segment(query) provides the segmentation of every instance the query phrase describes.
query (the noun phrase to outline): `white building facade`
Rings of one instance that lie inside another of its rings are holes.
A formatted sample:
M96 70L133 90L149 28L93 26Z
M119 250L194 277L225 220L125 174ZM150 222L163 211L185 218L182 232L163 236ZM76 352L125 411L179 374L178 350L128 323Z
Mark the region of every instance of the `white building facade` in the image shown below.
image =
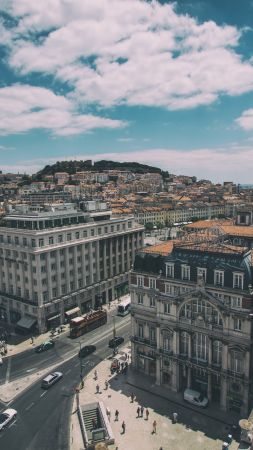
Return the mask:
M94 307L98 307L103 303L109 302L121 294L128 282L128 273L135 256L135 252L143 246L143 227L135 223L132 217L112 218L110 211L94 211L90 213L79 210L72 203L45 207L31 207L24 205L18 206L5 217L0 228L0 317L8 323L16 324L22 319L29 319L28 323L36 325L40 333L57 325L63 324L72 311L79 309L83 313Z

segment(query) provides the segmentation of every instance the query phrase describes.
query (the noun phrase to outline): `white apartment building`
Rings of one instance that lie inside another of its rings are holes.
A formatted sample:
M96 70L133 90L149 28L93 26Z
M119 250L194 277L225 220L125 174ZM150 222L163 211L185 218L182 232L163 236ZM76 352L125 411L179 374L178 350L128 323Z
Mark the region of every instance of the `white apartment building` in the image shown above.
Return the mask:
M55 326L62 324L74 313L83 313L103 303L109 302L121 294L128 281L128 274L137 250L143 246L143 227L135 223L132 216L112 218L111 211L82 211L73 204L60 204L47 206L33 207L26 205L18 205L5 216L0 227L0 319L27 329L37 327L40 333Z

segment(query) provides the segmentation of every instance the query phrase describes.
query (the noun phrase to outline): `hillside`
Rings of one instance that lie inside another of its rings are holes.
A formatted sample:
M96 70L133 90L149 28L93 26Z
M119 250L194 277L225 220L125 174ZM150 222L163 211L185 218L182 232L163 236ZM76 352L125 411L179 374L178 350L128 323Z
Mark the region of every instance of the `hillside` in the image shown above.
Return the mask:
M169 173L163 171L159 168L146 165L135 162L119 162L103 160L94 162L93 166L90 160L88 161L81 160L79 161L73 160L75 161L59 161L52 165L47 165L33 176L33 180L42 180L45 176L49 175L53 175L58 172L66 172L70 174L70 175L80 171L92 171L101 172L105 170L121 170L130 171L134 173L159 173L163 176L168 177Z

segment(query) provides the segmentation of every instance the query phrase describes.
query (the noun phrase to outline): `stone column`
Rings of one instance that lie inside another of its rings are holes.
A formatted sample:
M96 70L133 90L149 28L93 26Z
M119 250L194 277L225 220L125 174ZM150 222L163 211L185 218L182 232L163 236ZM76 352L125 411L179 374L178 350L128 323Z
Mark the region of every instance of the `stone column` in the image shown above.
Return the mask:
M243 403L241 407L241 411L240 412L242 417L247 418L249 413L249 388L248 384L244 384L243 387L243 392L242 399Z
M226 374L224 374L221 379L221 388L220 405L221 409L226 411L227 409L227 386L228 382ZM227 343L223 343L222 350L222 370L226 372L228 368L228 347Z
M191 388L191 383L192 373L192 369L189 367L188 366L187 373L187 388Z
M210 403L212 400L212 378L211 373L208 373L208 383L207 396Z
M160 350L161 346L161 339L160 326L158 325L157 324L156 333L157 349Z
M156 385L160 385L161 383L161 358L159 355L156 359Z

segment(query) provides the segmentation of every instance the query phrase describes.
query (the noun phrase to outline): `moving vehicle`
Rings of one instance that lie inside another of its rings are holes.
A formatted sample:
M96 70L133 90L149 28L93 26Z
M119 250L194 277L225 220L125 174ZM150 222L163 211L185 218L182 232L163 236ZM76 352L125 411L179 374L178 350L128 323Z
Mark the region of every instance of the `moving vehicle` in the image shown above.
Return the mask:
M128 297L128 298L122 301L118 306L118 315L120 316L124 316L130 313L131 301L130 297Z
M207 407L208 403L208 398L206 397L201 393L197 391L190 389L186 389L184 392L184 400L194 405L202 407Z
M114 338L110 340L108 345L110 348L114 348L123 343L124 342L124 338L122 337L114 337Z
M53 340L50 340L46 341L40 345L35 348L35 352L38 353L40 353L49 349L53 347L54 347L55 343Z
M78 356L82 358L83 357L85 357L92 353L96 351L96 346L94 345L87 345L89 346L85 346L81 348L78 354Z
M52 372L43 379L41 385L42 388L47 389L49 388L61 379L62 379L63 375L61 372Z
M106 311L102 310L97 310L99 311L94 311L87 314L83 316L81 316L74 318L70 321L70 336L71 338L75 338L80 336L106 323L107 321L107 315Z
M8 409L7 409L0 414L0 430L1 430L6 426L14 419L16 418L17 412L16 410L10 408Z

